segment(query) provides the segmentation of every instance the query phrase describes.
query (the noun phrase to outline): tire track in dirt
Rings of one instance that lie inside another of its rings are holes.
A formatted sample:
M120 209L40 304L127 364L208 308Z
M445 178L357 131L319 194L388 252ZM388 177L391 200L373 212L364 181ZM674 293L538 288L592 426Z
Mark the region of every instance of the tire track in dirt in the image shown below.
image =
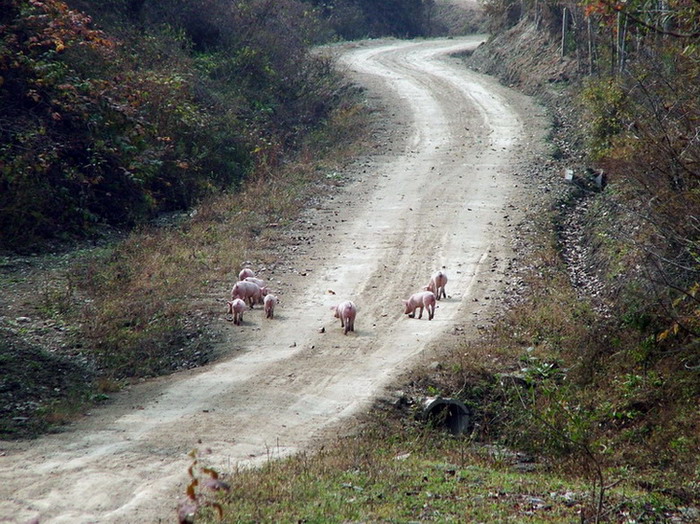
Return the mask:
M480 37L449 40L373 42L339 49L341 64L374 96L384 97L396 116L385 125L405 122L405 137L397 137L389 149L373 156L364 174L357 173L339 197L321 210L308 212L319 228L310 250L296 261L313 276L284 275L286 290L275 321L265 321L260 311L247 312L243 328L226 325L228 351L236 350L234 357L205 368L159 379L120 395L115 403L64 433L6 447L6 455L0 458L0 515L20 523L36 517L43 523L132 522L171 522L177 497L184 492L190 449L199 448L201 461L223 472L254 465L311 447L349 417L368 406L398 373L428 357L455 325L468 327L480 306L472 300L494 288L508 251L503 238L503 209L516 188L510 176L525 137L529 137L530 103L487 78L468 71L445 55L477 46ZM448 298L440 302L434 321L407 319L399 301L426 284L430 273L443 266L449 275ZM355 332L344 337L328 308L342 299L353 299L360 308Z

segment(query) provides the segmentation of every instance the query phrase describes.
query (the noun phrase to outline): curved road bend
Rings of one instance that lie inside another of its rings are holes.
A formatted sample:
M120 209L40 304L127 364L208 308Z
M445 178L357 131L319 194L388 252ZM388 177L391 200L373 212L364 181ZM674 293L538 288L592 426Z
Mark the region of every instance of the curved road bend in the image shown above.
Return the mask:
M222 472L306 449L345 419L366 408L400 371L423 360L456 325L468 325L478 305L472 300L493 287L502 268L494 269L508 251L502 240L504 206L516 187L509 175L531 132L525 124L530 109L524 98L465 68L446 55L478 46L479 37L446 40L373 42L342 50L341 63L372 95L386 99L402 123L390 148L373 156L365 172L311 218L318 226L317 240L299 260L313 277L290 273L283 277L288 288L274 321L266 321L259 310L247 313L242 328L226 324L230 347L237 350L230 360L135 387L65 432L28 442L3 444L4 456L0 456L0 517L21 523L36 518L43 523L172 522L176 500L185 492L190 449L198 448L202 460ZM399 301L426 284L430 273L443 266L449 275L448 298L440 302L434 321L407 319ZM338 323L330 317L329 306L348 297L360 307L355 332L343 337Z

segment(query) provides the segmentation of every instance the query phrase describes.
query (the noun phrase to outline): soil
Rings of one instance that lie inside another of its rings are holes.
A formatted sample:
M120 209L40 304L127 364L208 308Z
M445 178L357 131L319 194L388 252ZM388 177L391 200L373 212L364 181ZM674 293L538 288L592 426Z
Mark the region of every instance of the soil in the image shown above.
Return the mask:
M475 37L418 41L374 41L330 48L383 117L376 131L377 146L340 174L349 182L316 208L305 211L295 234L306 241L288 249L288 265L256 269L282 299L273 320L265 319L259 306L245 313L242 327L219 319L224 336L220 352L230 357L212 365L136 385L64 432L31 441L4 443L0 459L0 516L12 522L171 522L188 482L189 451L196 449L201 463L227 473L313 447L336 434L387 390L398 375L412 367L430 366L445 346L474 338L497 314L494 297L516 286L514 233L538 202L546 178L532 177L533 167L544 170L546 113L529 98L502 86L494 79L469 70L453 54L472 50L484 39ZM440 301L433 321L404 316L401 300L423 288L437 268L448 273L447 298ZM359 309L354 332L344 334L329 308L349 298ZM220 308L220 297L212 297L212 308Z

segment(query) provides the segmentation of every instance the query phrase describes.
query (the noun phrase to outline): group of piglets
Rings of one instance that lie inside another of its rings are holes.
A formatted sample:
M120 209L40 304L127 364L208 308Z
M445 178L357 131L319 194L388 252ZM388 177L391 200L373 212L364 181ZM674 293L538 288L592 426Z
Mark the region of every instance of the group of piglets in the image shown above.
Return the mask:
M414 318L418 309L418 318L422 319L423 310L426 309L428 313L428 321L433 319L436 306L436 301L447 297L445 289L447 281L447 276L444 271L439 270L432 275L428 285L424 287L424 290L411 295L408 300L403 300L405 308L404 314L407 314L410 318Z
M262 303L267 318L273 319L274 309L278 301L277 297L270 293L263 280L256 278L252 270L245 268L239 274L239 280L234 286L231 292L232 300L227 302L228 306L228 313L232 315L234 323L239 326L242 322L243 313L248 307L252 308L256 304ZM418 318L421 320L424 308L428 313L428 321L433 319L436 306L436 301L447 297L445 289L447 281L447 275L441 269L432 275L428 285L424 287L424 290L411 295L408 300L404 300L404 313L413 319L418 310ZM346 300L330 308L335 318L339 318L344 335L353 330L358 307L351 300Z
M404 313L413 319L418 309L418 319L422 318L423 310L427 308L429 321L433 319L436 306L436 301L447 297L445 289L447 281L447 275L440 270L433 274L427 286L425 286L423 291L415 293L410 296L408 300L404 300ZM353 302L348 300L331 307L334 317L339 319L345 335L349 331L354 331L354 324L357 312L357 307Z
M252 309L255 304L263 304L263 309L267 318L272 319L274 316L274 309L278 302L278 298L274 294L270 293L264 281L256 277L254 272L248 268L243 268L239 274L239 280L233 287L231 291L231 301L227 301L228 309L228 313L232 315L234 324L241 325L243 320L243 312L248 309L248 305Z

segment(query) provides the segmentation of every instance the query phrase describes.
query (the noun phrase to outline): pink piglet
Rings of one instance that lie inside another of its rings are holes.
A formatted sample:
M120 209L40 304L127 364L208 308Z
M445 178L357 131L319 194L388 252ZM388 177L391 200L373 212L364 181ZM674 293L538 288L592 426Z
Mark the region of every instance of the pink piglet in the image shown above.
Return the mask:
M341 325L344 329L344 335L349 331L354 331L354 324L357 312L357 306L351 301L344 301L337 305L330 308L334 313L334 317L340 319Z
M419 313L418 319L422 318L423 311L424 307L428 312L428 319L432 321L436 305L436 297L434 293L430 291L424 291L412 294L408 300L403 301L405 308L404 313L409 315L409 317L414 318L417 309Z

